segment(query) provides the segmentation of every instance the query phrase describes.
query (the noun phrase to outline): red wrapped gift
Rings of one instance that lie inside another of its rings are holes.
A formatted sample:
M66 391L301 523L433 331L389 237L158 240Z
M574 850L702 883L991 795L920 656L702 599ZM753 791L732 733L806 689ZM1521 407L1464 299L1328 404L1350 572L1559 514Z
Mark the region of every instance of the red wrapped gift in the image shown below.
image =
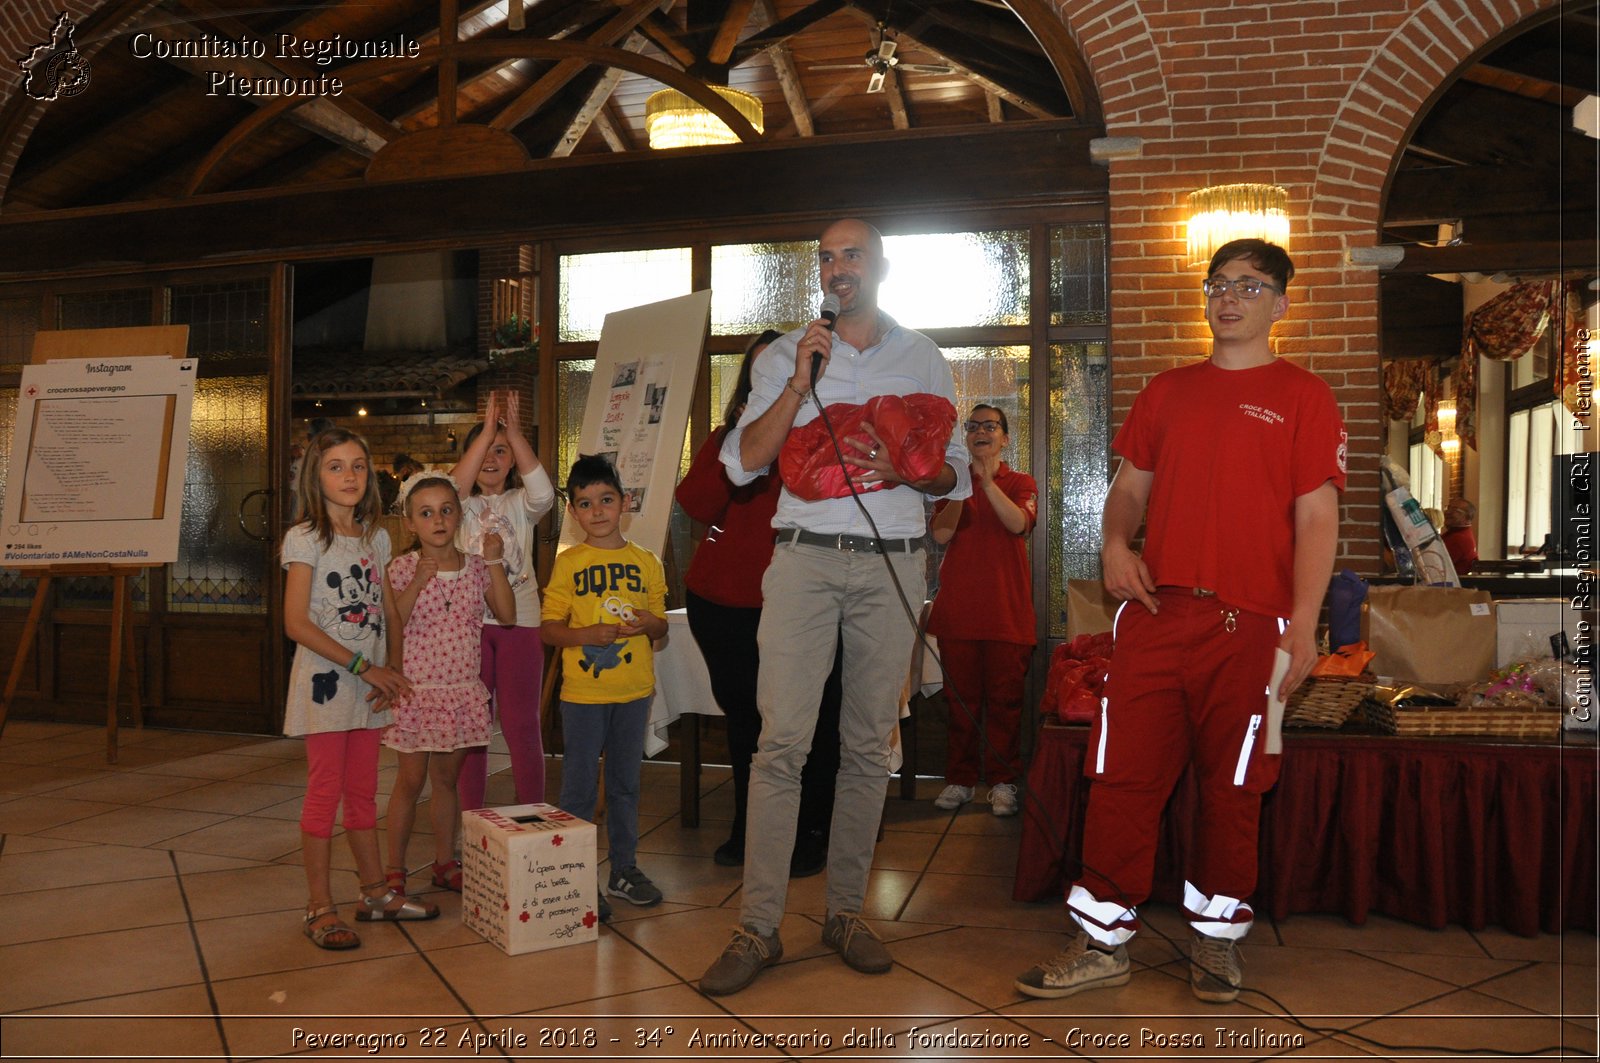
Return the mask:
M1041 720L1053 716L1063 723L1091 723L1099 709L1112 649L1112 634L1106 633L1084 634L1058 646L1053 653L1040 709Z
M907 396L887 395L874 397L863 404L834 403L825 408L847 459L854 453L844 442L852 436L864 436L862 424L872 424L898 477L905 482L921 482L935 476L945 463L946 449L956 421L955 407L941 396L918 392ZM820 417L790 432L779 455L779 472L784 485L797 497L810 501L850 496L849 478L861 475L865 470L853 464L841 465L824 420ZM857 485L857 491L879 490L888 484Z

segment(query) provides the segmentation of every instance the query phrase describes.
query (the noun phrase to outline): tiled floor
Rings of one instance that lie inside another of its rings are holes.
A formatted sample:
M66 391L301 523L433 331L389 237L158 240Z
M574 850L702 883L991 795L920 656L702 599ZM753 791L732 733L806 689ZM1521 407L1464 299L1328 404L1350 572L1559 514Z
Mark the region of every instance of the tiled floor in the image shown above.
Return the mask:
M819 944L825 885L821 876L792 883L781 964L734 998L703 998L694 985L736 923L741 875L709 859L726 835L731 799L726 770L705 771L702 827L686 829L679 818L676 765L646 766L640 864L665 891L667 902L645 911L622 902L597 943L509 958L461 926L456 895L433 892L445 915L434 922L359 926L364 946L348 953L320 952L299 934L304 891L296 820L304 772L299 741L125 729L119 765L106 766L100 729L13 720L0 738L0 895L0 1058L493 1058L1111 1058L1435 1058L1507 1053L1593 1058L1596 1050L1596 937L1581 933L1526 939L1498 931L1428 930L1379 918L1356 928L1337 917L1307 916L1258 925L1245 949L1247 992L1232 1006L1204 1005L1189 995L1186 965L1162 935L1186 938L1174 909L1146 906L1147 932L1133 943L1134 976L1129 986L1058 1001L1031 1001L1013 990L1012 977L1066 940L1060 906L1018 904L1009 898L1020 823L994 818L981 803L952 814L933 810L934 779L918 803L889 798L867 909L898 961L886 976L855 974ZM490 802L507 802L510 778L502 771L490 780ZM354 896L354 875L336 874L336 892ZM420 837L411 864L426 862L430 838ZM335 864L350 868L348 848L336 841Z

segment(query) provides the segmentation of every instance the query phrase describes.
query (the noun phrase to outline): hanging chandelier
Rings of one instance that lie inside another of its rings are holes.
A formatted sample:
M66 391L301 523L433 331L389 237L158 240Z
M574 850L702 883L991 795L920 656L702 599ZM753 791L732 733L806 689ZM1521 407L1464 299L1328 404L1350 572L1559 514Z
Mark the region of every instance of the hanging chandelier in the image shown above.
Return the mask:
M650 148L659 150L686 147L701 147L740 142L739 138L724 122L698 102L676 90L668 88L656 92L649 97L646 104L646 125ZM735 108L760 133L764 132L763 107L759 98L747 92L722 86L708 86Z

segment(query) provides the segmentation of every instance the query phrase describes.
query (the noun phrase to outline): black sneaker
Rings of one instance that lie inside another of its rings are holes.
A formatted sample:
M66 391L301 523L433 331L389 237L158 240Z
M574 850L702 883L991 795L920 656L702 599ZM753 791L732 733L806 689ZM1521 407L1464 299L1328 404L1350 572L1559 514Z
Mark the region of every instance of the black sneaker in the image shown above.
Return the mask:
M719 866L732 867L742 866L744 862L744 843L743 834L736 837L731 837L722 845L716 849L713 855L714 863Z
M660 903L663 897L661 892L637 866L611 870L606 892L624 899L637 906L650 907Z
M608 924L612 917L612 907L602 894L598 899L598 905L597 905L599 921L603 924Z
M825 836L809 831L801 831L797 837L790 864L790 877L795 879L813 876L821 872L827 865L827 840Z

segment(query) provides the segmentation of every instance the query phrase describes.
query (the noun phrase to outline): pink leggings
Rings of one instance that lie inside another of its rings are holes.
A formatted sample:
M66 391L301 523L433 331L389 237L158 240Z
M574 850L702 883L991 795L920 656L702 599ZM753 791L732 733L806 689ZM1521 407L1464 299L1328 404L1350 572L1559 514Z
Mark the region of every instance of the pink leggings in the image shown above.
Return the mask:
M545 799L545 765L539 714L543 675L544 650L539 627L507 627L486 623L482 632L481 679L492 693L500 728L509 750L517 803L542 803ZM463 761L457 788L462 810L484 808L487 776L487 746L469 747Z
M300 820L301 832L315 837L328 838L332 836L336 813L343 799L343 826L347 831L375 829L377 823L376 794L381 728L307 734L305 738L308 766L307 789Z

